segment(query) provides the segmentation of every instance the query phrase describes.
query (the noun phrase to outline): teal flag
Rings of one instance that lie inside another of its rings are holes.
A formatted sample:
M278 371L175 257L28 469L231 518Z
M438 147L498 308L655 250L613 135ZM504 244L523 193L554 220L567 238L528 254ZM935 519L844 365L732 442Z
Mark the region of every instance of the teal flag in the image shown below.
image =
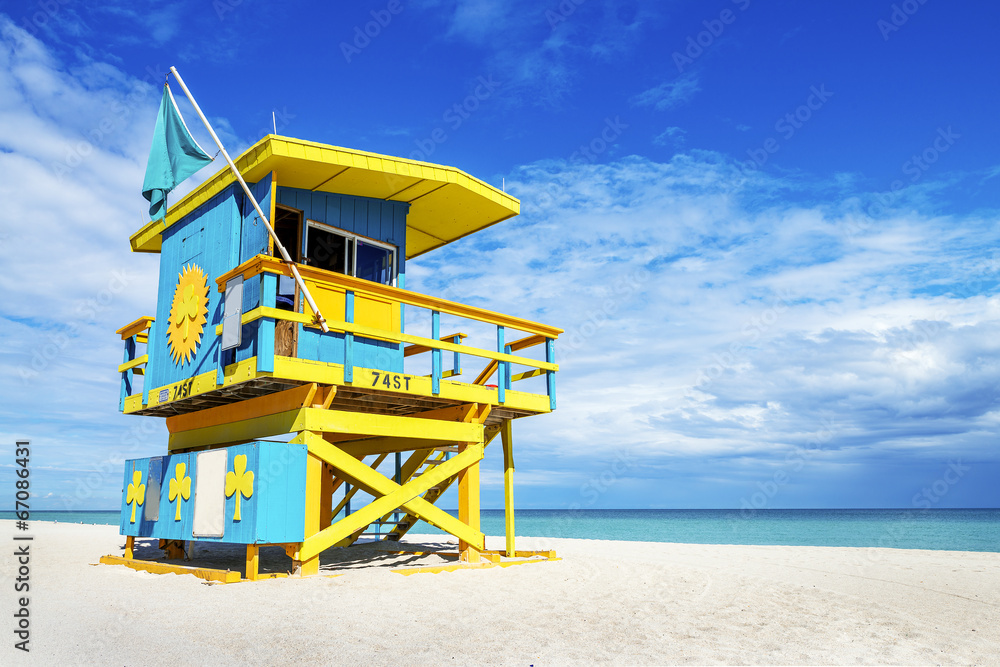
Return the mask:
M164 218L166 213L166 195L180 183L213 160L199 145L191 135L177 108L169 87L165 85L157 120L143 184L142 194L150 203L149 213L152 220Z

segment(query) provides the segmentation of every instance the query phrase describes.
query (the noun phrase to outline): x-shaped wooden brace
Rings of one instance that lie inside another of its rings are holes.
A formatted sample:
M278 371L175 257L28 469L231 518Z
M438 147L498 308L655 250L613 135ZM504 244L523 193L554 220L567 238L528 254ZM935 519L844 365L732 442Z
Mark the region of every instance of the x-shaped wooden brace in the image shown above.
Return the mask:
M462 452L402 485L397 484L341 449L325 440L320 434L306 431L291 441L306 444L309 452L337 469L342 477L376 498L371 503L319 532L305 539L299 551L293 558L300 561L308 560L375 521L384 515L400 508L468 543L479 550L484 550L484 534L470 527L421 497L431 488L482 460L484 443L470 443Z

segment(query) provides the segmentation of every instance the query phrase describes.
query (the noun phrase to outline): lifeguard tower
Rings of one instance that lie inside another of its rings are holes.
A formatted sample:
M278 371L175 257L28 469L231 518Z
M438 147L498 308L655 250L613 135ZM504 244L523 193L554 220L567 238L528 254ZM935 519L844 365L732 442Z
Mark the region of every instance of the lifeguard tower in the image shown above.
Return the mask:
M504 451L507 558L522 555L514 549L512 419L550 412L556 408L554 345L561 329L404 289L407 264L421 255L519 214L519 200L454 168L268 134L234 161L288 253L330 330L325 333L257 213L230 170L222 170L172 206L164 219L148 223L130 238L133 251L160 254L157 311L117 330L125 345L119 409L126 414L166 418L169 435L166 455L126 461L120 527L127 539L125 556L104 561L137 565L132 553L135 537L156 538L169 557L177 558L191 541L246 545L246 579L257 579L260 546L283 546L297 575L317 574L320 552L364 539L398 540L421 519L458 538L461 563L496 562L503 552L487 552L480 526L479 463L486 447L499 433ZM434 504L457 481L458 518ZM351 508L351 501L359 490L373 497L366 506ZM442 335L442 321L455 328ZM477 372L462 368L470 358Z

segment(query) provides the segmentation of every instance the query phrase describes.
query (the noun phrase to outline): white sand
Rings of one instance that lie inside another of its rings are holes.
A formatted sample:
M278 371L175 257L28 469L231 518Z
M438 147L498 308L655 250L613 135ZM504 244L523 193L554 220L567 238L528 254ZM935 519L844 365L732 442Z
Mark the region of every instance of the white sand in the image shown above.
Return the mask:
M324 559L323 572L346 571L346 575L212 586L192 576L154 575L119 566L93 565L103 553L120 554L124 540L114 527L32 522L31 654L14 651L11 614L15 606L13 548L3 548L3 641L0 664L17 664L320 664L550 664L606 662L629 664L938 664L1000 664L1000 554L882 549L728 546L518 538L518 548L555 548L565 560L487 570L403 576L390 572L388 563L433 564L441 559L379 556L371 548L342 550ZM272 570L288 566L285 556L267 555L264 562ZM0 538L12 545L13 521L1 521ZM441 544L438 536L413 536L406 541ZM160 552L145 548L139 555L154 557ZM489 547L501 548L501 540L490 538ZM229 552L235 568L240 551Z

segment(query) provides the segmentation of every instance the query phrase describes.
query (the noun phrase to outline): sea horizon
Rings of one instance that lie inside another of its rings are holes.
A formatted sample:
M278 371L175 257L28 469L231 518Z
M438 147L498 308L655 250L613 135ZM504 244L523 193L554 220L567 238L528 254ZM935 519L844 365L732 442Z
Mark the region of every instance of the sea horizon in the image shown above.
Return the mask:
M556 538L704 544L855 547L1000 552L1000 508L929 508L681 509L517 509L515 534L520 537ZM101 525L119 525L120 510L33 510L30 520ZM489 536L503 536L505 519L503 509L483 509L480 528ZM445 534L421 521L410 531L414 534ZM16 520L14 512L0 510L0 519ZM446 511L457 516L456 509Z

